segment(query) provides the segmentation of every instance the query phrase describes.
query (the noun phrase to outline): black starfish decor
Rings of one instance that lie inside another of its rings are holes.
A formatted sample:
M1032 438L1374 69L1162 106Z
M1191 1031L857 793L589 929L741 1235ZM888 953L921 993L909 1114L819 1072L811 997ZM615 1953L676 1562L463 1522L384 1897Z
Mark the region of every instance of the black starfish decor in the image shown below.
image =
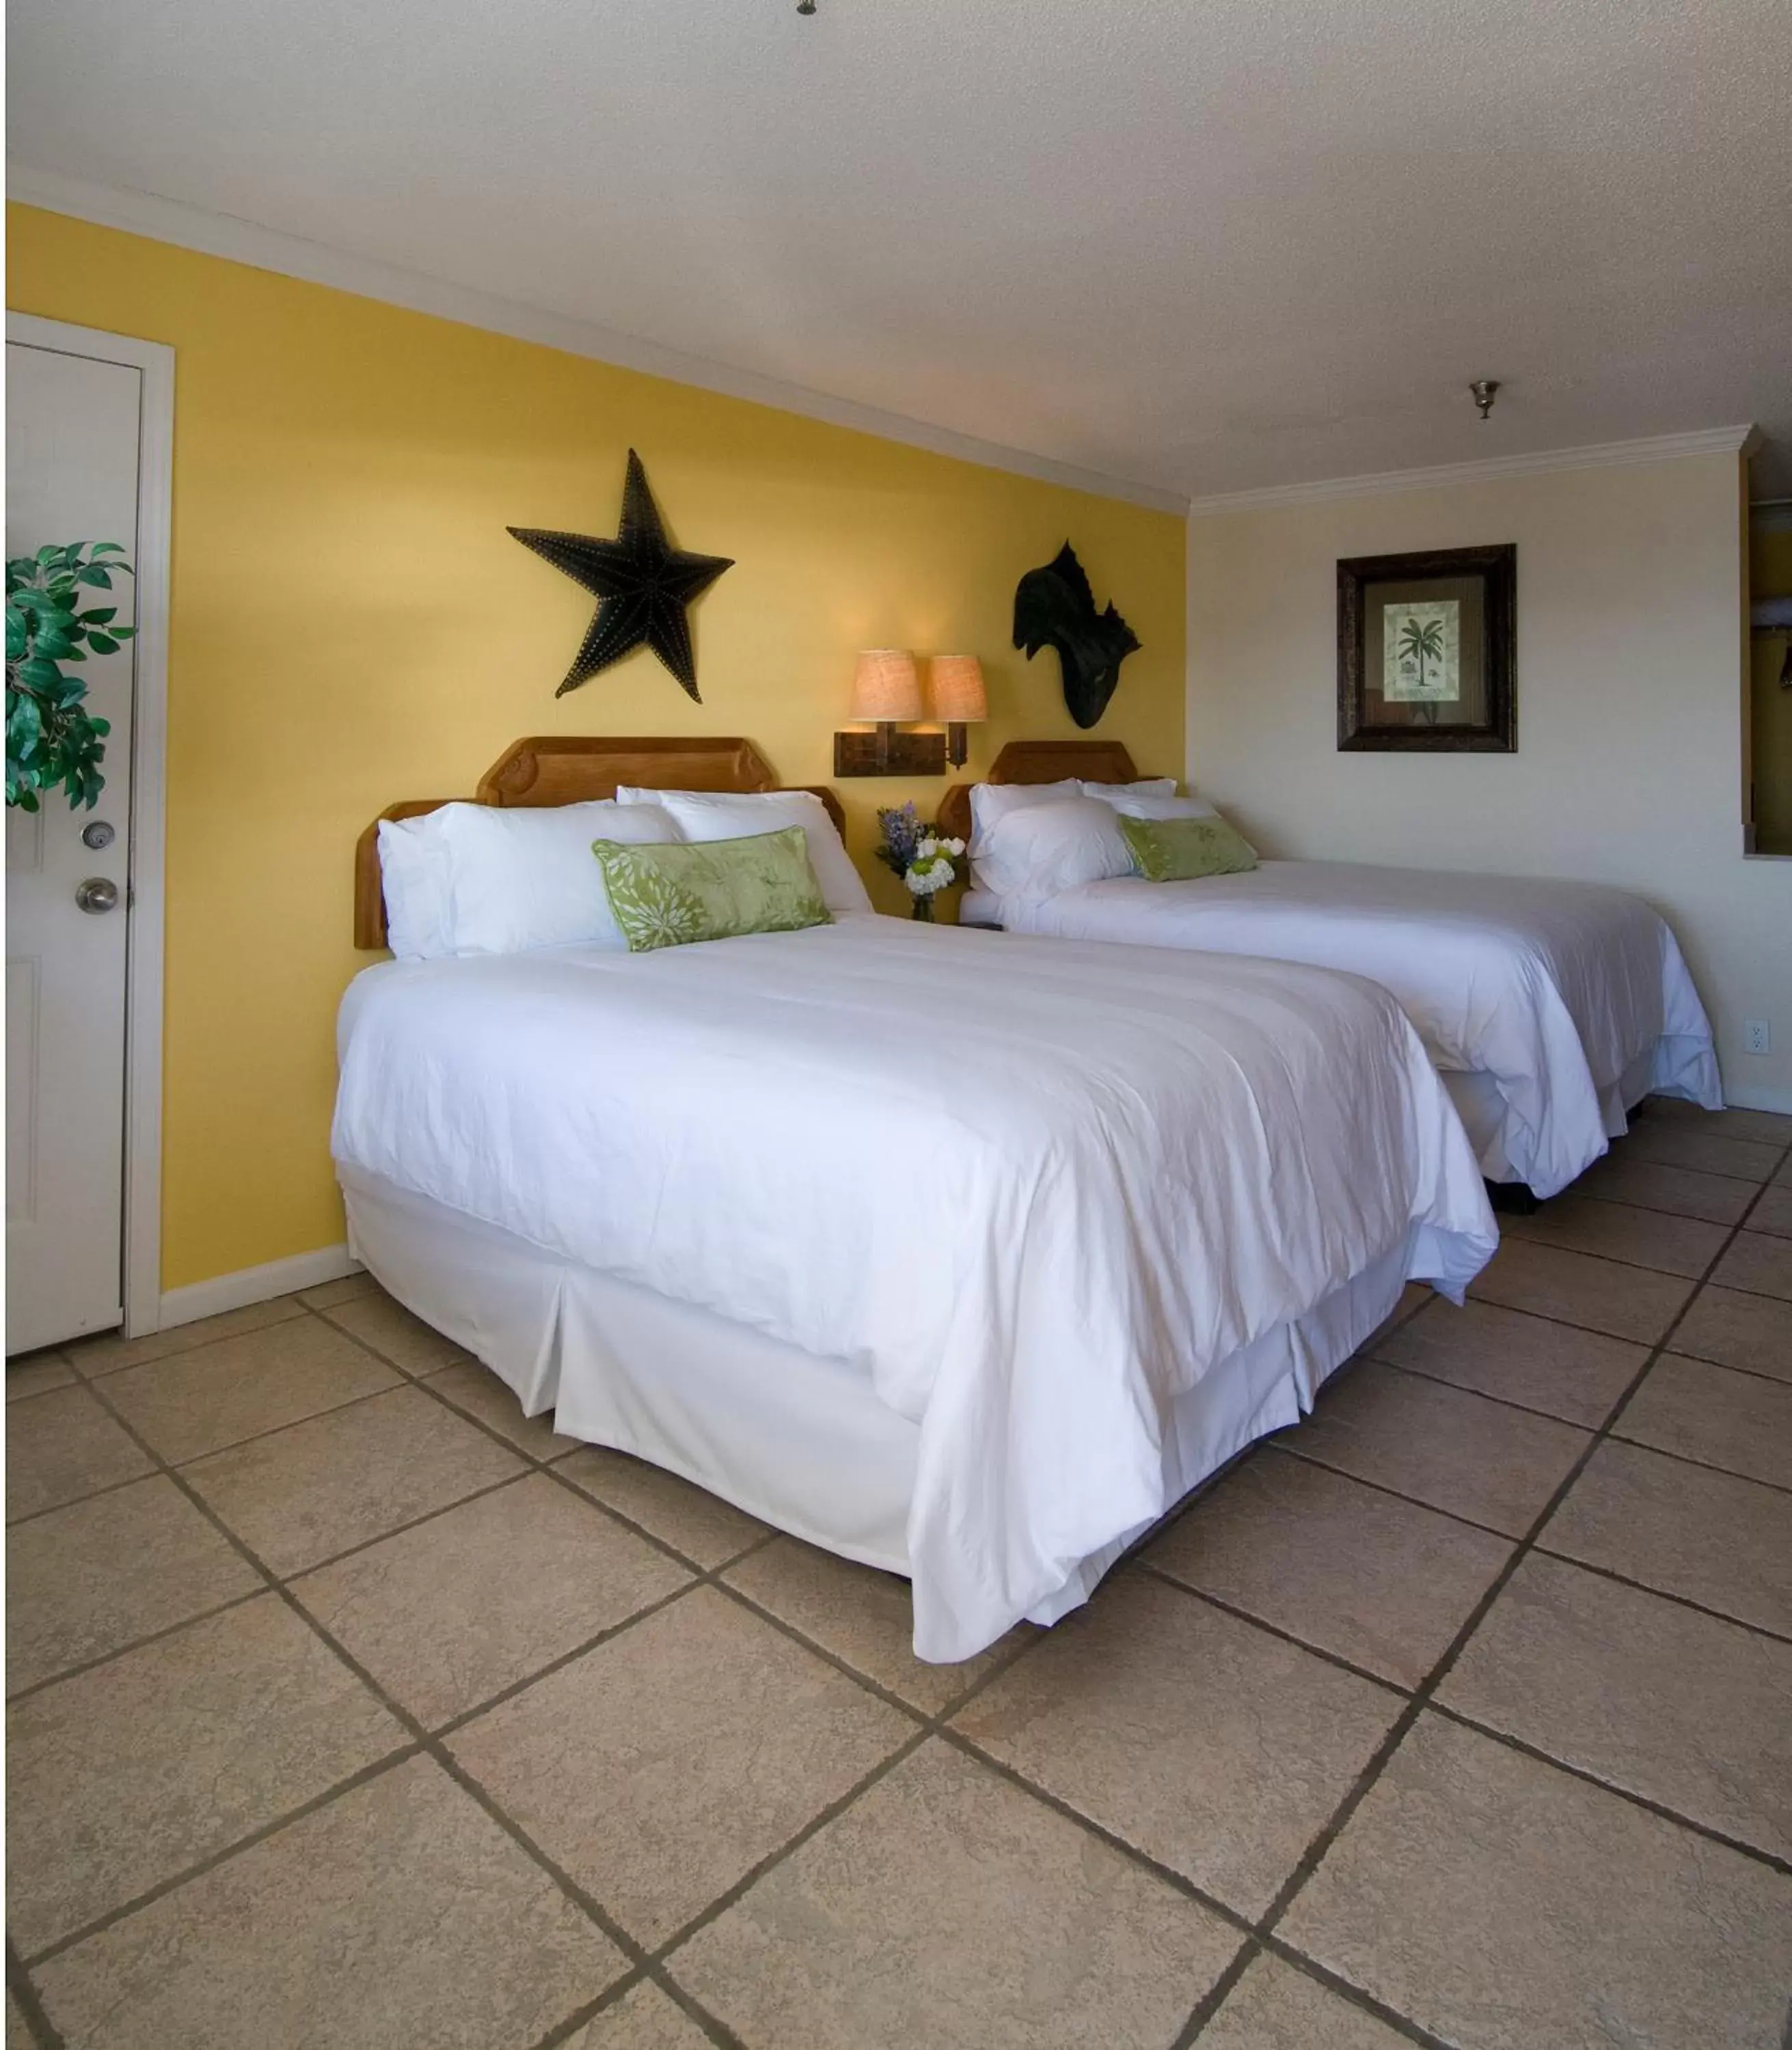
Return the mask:
M644 643L652 649L694 700L701 702L685 606L732 565L732 559L685 552L670 547L638 455L631 449L619 535L614 540L552 531L509 527L513 536L566 574L601 601L579 650L555 695L564 695Z

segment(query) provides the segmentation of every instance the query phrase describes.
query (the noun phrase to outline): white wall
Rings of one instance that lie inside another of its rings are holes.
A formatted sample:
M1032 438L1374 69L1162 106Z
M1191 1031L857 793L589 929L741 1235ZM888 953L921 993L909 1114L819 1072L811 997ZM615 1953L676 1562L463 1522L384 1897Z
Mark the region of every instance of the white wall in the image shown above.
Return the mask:
M1669 918L1712 1016L1730 1101L1792 1111L1792 863L1742 858L1743 525L1739 461L1704 454L1642 465L1558 471L1290 505L1198 514L1189 520L1189 775L1268 853L1582 878L1631 887ZM1336 560L1345 556L1509 541L1517 544L1517 752L1513 755L1341 754L1336 750ZM1774 1050L1765 1058L1742 1052L1742 1020L1769 1019Z

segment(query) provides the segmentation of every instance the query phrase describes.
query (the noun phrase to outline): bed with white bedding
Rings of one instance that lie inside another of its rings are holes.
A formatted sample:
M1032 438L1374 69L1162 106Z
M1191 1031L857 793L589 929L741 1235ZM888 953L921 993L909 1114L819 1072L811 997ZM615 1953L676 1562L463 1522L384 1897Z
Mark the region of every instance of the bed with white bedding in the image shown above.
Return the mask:
M1306 967L996 937L859 914L823 926L632 954L590 945L383 964L358 976L343 1002L334 1148L357 1250L401 1300L475 1352L562 1429L657 1460L812 1540L911 1576L918 1654L936 1661L968 1658L1024 1616L1048 1622L1083 1598L1127 1542L1252 1436L1294 1420L1319 1383L1385 1317L1408 1276L1458 1298L1496 1242L1479 1173L1459 1121L1399 1006L1372 983Z
M1642 899L1614 888L1578 883L1328 863L1264 860L1251 871L1161 883L1113 875L1038 894L970 891L960 918L1036 935L1273 957L1353 972L1380 981L1398 997L1447 1083L1489 1180L1521 1183L1544 1198L1572 1183L1626 1128L1626 1112L1648 1093L1681 1096L1713 1109L1723 1101L1711 1028L1672 930ZM1021 767L1057 769L1089 758L1074 742L1021 761ZM1100 742L1095 760L1120 783L1131 765L1121 751Z

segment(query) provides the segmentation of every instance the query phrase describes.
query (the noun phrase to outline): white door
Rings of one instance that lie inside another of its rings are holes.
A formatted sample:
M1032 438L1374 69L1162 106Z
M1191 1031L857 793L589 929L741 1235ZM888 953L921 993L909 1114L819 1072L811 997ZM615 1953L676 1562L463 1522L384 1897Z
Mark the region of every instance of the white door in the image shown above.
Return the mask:
M6 809L6 1350L9 1354L117 1326L123 1319L127 899L135 644L108 656L90 654L80 668L92 707L111 723L103 766L106 786L95 809L73 811L61 790L42 793L37 813ZM143 371L135 365L7 341L6 555L17 558L49 543L116 541L136 560ZM115 575L112 594L92 593L90 602L119 602L121 624L136 617L132 579Z

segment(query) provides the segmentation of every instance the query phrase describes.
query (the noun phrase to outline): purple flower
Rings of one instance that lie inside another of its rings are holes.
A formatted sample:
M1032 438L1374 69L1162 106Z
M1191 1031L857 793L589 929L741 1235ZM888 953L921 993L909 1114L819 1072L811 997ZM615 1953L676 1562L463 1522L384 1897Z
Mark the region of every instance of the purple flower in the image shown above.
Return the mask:
M896 875L905 875L923 839L933 831L931 826L921 820L912 800L899 808L880 808L877 814L883 841L876 851L878 858Z

